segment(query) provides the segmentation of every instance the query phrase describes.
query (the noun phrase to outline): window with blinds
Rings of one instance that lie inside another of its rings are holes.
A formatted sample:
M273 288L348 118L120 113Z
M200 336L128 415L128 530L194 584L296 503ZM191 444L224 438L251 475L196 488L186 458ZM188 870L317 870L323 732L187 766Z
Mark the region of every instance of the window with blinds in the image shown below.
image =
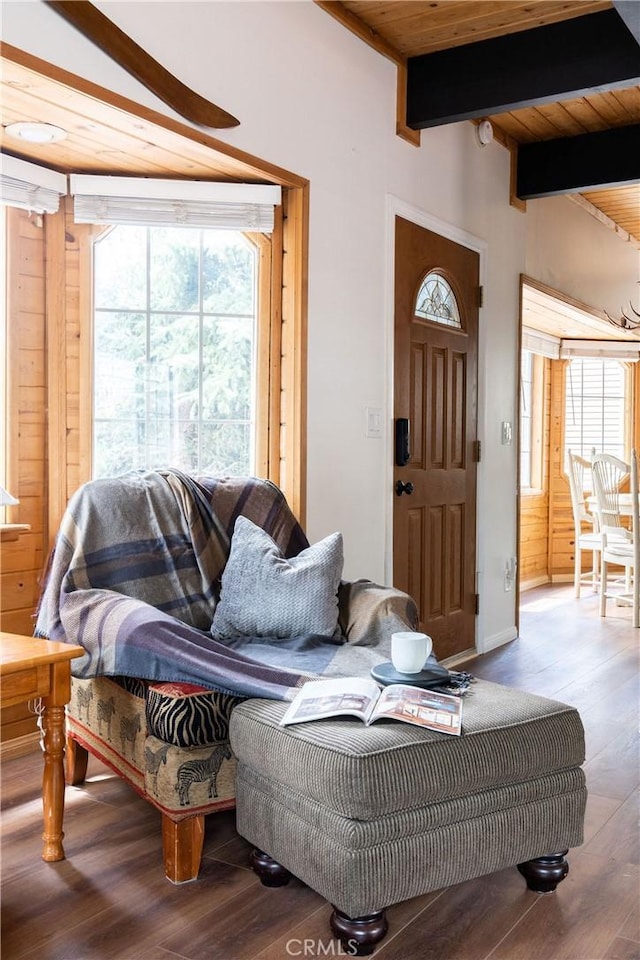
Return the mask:
M625 364L616 359L584 357L572 359L568 364L565 387L565 412L564 449L588 458L593 448L598 452L606 452L624 459L626 451L626 411L628 407L626 392L628 379Z

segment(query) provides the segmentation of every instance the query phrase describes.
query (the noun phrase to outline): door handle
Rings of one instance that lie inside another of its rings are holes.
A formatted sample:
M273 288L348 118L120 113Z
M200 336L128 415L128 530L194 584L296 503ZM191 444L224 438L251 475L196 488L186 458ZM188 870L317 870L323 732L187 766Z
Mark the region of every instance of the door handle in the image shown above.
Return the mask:
M395 491L397 496L402 496L403 493L410 495L414 492L414 487L413 483L409 481L405 482L398 480L395 486Z

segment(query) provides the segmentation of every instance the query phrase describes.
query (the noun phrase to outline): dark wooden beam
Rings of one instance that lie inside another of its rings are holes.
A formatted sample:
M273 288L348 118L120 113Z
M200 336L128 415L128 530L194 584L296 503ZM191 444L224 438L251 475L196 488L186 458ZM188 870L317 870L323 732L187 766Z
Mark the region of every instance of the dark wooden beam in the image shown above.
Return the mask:
M640 182L640 124L566 138L523 144L518 147L517 172L517 196L524 200L606 187L622 186Z
M183 117L198 125L214 128L227 128L239 125L239 121L223 109L207 100L189 88L155 60L88 0L45 0L49 6L165 103Z
M408 62L407 123L411 128L420 129L582 96L588 93L633 86L640 82L640 46L616 10L612 9L512 34L412 58Z

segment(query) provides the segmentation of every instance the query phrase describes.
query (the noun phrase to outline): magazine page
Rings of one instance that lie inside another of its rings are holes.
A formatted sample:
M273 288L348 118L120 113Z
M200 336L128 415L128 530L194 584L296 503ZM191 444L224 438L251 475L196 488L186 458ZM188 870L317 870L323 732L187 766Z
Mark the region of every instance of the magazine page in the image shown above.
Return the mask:
M343 715L353 715L367 722L379 694L379 690L375 681L364 678L353 677L312 681L307 681L296 696L288 710L281 720L279 725L284 725Z
M382 717L397 719L441 732L457 735L461 734L462 702L461 698L416 687L393 684L384 689L370 718L370 723Z

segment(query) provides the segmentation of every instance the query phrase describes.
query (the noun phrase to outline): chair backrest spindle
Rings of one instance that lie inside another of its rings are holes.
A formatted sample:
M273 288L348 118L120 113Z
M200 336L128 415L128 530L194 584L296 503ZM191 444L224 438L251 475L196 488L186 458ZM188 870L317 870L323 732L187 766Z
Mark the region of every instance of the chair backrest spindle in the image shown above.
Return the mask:
M599 521L604 537L611 536L618 538L630 538L630 533L621 522L620 497L631 471L631 466L614 455L601 453L594 456L592 463L592 469Z

